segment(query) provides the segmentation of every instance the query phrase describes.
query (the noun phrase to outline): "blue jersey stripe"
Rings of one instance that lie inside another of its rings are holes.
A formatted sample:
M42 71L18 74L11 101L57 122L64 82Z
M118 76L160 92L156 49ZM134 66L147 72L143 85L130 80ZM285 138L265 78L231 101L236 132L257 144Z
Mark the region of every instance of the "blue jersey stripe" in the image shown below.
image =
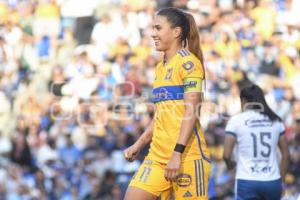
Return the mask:
M177 52L179 53L181 57L182 57L186 56L180 51Z
M187 56L191 54L185 49L183 49L183 53L184 51L186 55Z
M198 133L196 126L194 129L194 132L196 136L198 143L198 144L202 158L210 163L212 161L210 159L205 156L202 150L201 146L201 142L200 137Z
M170 100L180 100L184 98L184 89L183 85L179 85L177 86L166 86L155 88L153 89L153 93L154 99L153 97L153 102L156 103L163 101Z
M183 57L190 55L190 53L185 49L181 49L181 50L177 52Z

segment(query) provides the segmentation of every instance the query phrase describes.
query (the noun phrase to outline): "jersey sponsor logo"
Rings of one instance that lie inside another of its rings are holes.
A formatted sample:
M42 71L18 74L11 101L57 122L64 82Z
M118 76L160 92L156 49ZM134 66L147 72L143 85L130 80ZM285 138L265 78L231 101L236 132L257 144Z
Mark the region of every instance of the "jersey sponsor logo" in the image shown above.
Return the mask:
M185 198L192 197L192 193L190 191L186 191L184 195L182 196Z
M189 71L193 71L191 70L195 67L194 66L193 62L189 61L187 62L185 62L182 66L185 70Z
M270 173L272 168L273 167L266 166L262 168L260 168L256 165L255 165L251 167L251 172L257 174L259 174L264 173L262 174Z
M188 187L190 184L191 186L192 178L189 174L179 174L177 178L176 183L181 187Z
M169 86L161 87L153 89L153 94L154 100L153 98L154 103L157 103L162 101L171 100L179 100L183 99L184 89L182 85L178 85L180 86Z
M173 70L173 68L169 68L168 70L167 68L167 72L165 77L164 80L170 80L172 76Z
M247 120L245 121L245 125L249 127L269 127L273 125L273 122L271 120L267 119L263 119L259 120Z
M272 168L272 166L269 166L268 161L269 160L252 160L253 164L250 167L251 173L254 174L266 174L271 172Z
M154 98L155 97L156 98L160 98L158 99L164 100L168 99L169 96L173 94L169 93L167 89L165 88L161 88L159 92L155 94Z

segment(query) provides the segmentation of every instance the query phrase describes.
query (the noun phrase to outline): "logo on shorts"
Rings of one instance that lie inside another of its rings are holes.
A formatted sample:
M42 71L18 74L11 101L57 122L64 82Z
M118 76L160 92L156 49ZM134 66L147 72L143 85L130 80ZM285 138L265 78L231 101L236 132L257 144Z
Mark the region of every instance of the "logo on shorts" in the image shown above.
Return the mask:
M191 197L192 197L192 193L188 191L183 195L184 198Z
M179 174L177 178L177 181L176 181L179 186L182 187L186 187L190 185L191 185L192 179L190 175L188 174Z
M143 164L146 165L152 165L153 163L153 161L151 160L144 160Z

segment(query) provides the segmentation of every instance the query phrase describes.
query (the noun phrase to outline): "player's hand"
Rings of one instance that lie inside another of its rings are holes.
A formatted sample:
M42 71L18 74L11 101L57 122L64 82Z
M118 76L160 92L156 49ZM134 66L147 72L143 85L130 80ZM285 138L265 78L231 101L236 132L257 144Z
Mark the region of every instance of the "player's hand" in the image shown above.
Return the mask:
M127 161L131 162L135 160L138 155L140 151L140 149L138 145L137 144L136 142L135 144L131 145L131 146L124 150L124 156Z
M180 167L181 161L181 153L175 152L174 151L171 157L171 158L167 164L165 169L165 173L164 175L167 181L176 181L177 177L179 174Z

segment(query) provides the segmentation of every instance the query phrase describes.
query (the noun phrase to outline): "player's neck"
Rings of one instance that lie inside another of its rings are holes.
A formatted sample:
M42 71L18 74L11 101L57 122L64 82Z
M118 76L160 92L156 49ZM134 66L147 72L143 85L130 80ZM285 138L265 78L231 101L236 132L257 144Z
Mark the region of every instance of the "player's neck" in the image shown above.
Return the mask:
M183 48L182 45L179 45L175 44L177 45L172 45L169 49L164 52L164 61L167 62L181 49Z

